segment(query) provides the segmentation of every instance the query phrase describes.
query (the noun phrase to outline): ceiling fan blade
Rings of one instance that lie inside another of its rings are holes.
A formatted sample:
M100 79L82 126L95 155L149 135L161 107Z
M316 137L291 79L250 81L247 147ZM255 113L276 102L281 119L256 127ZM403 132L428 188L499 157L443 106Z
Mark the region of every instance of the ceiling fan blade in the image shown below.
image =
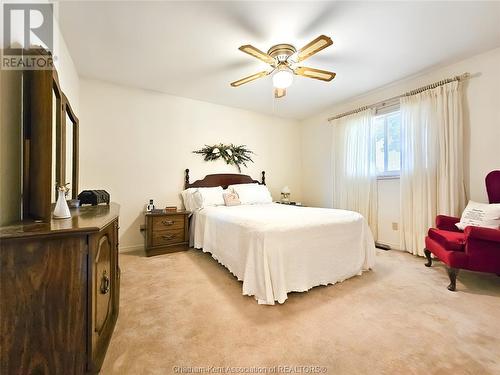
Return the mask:
M297 57L297 62L303 61L313 55L327 47L333 44L332 39L324 35L320 35L320 36L309 43L299 50Z
M335 78L336 74L336 73L328 71L313 68L305 67L299 67L294 70L294 73L305 77L316 79L328 82Z
M235 81L230 84L233 87L237 87L257 79L268 75L270 73L267 71L261 71L261 72L254 74L250 76L245 77L239 80Z
M285 96L286 94L286 89L279 88L275 88L274 91L274 97L277 98L281 98Z
M275 63L275 59L266 53L263 52L255 47L251 45L246 45L239 47L239 50L259 59L269 64L273 64Z

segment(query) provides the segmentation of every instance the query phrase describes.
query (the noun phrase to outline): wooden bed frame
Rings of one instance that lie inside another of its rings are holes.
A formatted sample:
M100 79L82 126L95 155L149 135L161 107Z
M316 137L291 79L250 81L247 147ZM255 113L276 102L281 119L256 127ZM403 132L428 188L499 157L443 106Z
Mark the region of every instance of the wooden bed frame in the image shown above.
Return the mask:
M220 186L226 189L230 185L236 184L251 183L256 183L260 184L265 185L265 171L262 171L261 181L253 180L250 176L246 175L238 174L214 174L206 175L203 179L194 181L193 183L189 183L189 169L185 169L185 181L184 188L209 187L215 187Z

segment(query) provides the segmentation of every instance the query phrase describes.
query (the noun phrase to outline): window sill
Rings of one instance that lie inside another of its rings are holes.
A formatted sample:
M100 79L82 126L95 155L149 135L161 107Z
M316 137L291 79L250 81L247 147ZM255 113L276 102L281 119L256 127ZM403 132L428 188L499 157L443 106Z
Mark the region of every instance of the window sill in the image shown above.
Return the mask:
M400 175L379 175L381 176L377 176L377 180L398 180L400 179Z

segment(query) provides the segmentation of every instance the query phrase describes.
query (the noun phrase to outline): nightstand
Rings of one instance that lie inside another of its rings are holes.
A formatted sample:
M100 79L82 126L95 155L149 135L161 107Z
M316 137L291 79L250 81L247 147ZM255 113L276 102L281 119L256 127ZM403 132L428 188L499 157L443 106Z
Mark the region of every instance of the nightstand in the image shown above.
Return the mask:
M174 252L187 250L189 245L188 224L189 211L162 211L145 212L145 239L146 243L145 250L147 256L157 255Z
M308 207L304 205L302 203L298 204L296 203L298 202L284 203L280 201L275 201L274 203L286 205L290 206L299 207Z

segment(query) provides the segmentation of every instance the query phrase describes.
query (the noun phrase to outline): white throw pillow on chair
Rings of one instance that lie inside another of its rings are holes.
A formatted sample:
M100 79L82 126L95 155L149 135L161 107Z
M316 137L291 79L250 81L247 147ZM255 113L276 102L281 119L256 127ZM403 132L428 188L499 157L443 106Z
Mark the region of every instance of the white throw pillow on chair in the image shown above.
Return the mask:
M461 217L460 222L455 224L457 228L464 230L466 226L474 226L490 228L496 229L500 229L500 204L488 204L469 201L468 205L463 212Z

